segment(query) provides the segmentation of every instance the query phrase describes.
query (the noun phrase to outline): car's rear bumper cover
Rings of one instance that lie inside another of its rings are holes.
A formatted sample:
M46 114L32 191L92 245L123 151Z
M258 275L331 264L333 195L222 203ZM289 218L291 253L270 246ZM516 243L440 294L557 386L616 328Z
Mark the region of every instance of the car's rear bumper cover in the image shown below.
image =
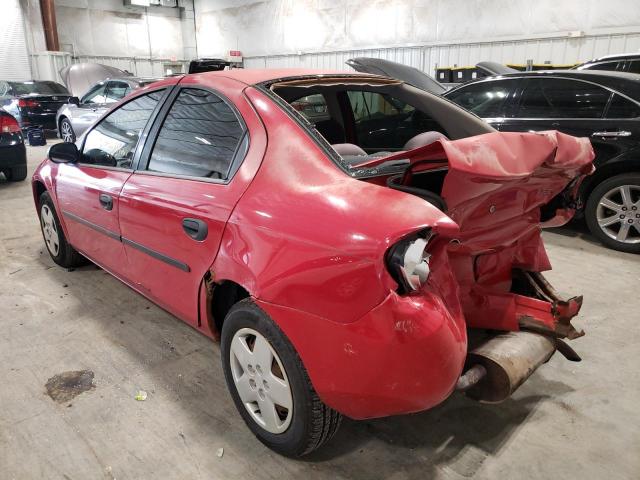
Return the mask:
M440 294L426 290L417 295L401 296L391 291L384 301L359 320L352 323L337 323L297 310L257 300L258 304L273 318L277 318L279 325L302 357L309 376L318 394L326 404L349 417L356 419L371 418L422 411L439 404L451 394L463 368L467 350L467 341L464 320L454 317L444 303Z

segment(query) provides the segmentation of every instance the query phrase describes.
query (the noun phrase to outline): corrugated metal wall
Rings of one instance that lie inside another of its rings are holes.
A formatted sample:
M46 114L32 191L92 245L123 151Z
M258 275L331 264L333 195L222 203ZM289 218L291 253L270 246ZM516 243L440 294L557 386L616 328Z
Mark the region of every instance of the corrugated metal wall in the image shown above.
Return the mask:
M31 79L31 69L25 33L25 23L20 5L18 0L3 0L0 4L0 19L2 19L2 27L0 30L0 77L4 80L26 80Z
M323 52L315 53L245 57L244 62L246 68L291 68L295 67L341 69L346 68L345 61L350 58L362 56L382 58L413 66L433 75L437 66L469 66L481 61L495 61L503 63L524 63L528 60L532 60L536 63L572 64L612 53L640 51L640 33L621 34L584 36L579 38L553 38L475 43L463 43L447 45L433 45Z

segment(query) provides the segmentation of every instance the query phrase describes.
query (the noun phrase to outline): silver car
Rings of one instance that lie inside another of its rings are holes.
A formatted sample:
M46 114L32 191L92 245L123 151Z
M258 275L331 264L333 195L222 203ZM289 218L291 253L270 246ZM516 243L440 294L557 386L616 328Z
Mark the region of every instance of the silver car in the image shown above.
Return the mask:
M70 102L60 107L56 116L56 124L58 128L58 135L63 141L73 143L80 136L116 102L122 99L132 91L159 80L159 78L147 78L127 77L108 79L97 83L80 99L73 96Z

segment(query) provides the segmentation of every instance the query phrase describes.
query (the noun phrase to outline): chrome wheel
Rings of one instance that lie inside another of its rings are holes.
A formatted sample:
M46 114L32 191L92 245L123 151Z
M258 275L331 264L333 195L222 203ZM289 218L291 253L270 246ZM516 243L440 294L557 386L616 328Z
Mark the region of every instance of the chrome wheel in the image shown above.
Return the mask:
M602 231L609 237L619 242L630 244L635 244L640 243L640 186L636 185L621 185L610 190L601 197L596 209L596 216L598 224Z
M283 365L279 357L266 338L258 332L250 328L242 328L236 332L232 339L229 353L232 377L240 399L255 422L270 433L277 434L283 433L290 425L293 413L293 399L290 385Z
M41 207L41 213L40 217L43 234L47 247L52 256L56 257L58 255L60 248L59 236L52 210L46 204Z
M64 142L69 143L73 143L75 135L72 128L71 124L67 121L63 120L60 125L61 132L61 136Z

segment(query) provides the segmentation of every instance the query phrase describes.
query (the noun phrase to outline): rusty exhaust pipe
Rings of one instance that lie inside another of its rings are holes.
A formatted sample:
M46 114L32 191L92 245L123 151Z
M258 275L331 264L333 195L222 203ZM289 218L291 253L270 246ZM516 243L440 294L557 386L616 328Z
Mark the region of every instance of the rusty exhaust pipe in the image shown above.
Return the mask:
M521 384L525 382L534 371L552 356L556 348L553 340L539 334L525 331L503 333L492 337L469 352L466 363L473 366L459 378L457 388L464 391L470 397L483 402L496 403L503 401L513 394Z

